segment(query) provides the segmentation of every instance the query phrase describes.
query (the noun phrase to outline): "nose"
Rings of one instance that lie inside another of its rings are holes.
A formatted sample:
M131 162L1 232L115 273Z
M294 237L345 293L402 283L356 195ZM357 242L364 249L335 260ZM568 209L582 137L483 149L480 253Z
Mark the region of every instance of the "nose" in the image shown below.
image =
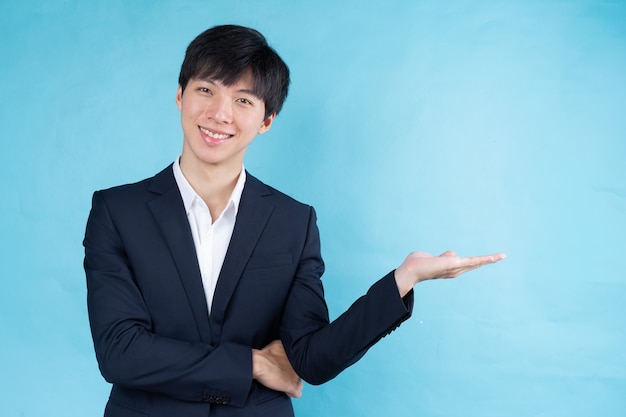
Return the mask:
M224 97L220 97L216 96L210 102L207 106L205 113L207 118L219 123L231 123L233 114L232 109L232 104L229 99Z

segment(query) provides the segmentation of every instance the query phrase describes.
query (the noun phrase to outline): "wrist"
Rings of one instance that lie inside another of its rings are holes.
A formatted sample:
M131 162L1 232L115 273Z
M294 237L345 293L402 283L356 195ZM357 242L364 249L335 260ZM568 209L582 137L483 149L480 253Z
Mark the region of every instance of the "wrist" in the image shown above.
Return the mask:
M399 293L402 298L410 292L413 287L416 283L406 271L401 266L394 271L394 276Z
M265 356L263 351L258 349L252 349L252 375L253 379L259 380L266 373L267 369L267 359Z

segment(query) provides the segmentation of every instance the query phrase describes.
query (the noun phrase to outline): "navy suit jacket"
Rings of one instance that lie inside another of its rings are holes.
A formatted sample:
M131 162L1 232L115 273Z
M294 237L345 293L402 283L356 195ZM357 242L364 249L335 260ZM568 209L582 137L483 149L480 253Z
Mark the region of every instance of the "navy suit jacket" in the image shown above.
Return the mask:
M273 340L280 339L296 372L307 382L317 384L327 381L355 362L375 343L409 317L412 307L412 293L401 300L392 272L377 282L343 314L330 325L321 279L324 268L314 210L247 175L233 233L215 291L211 315L208 311L192 236L181 196L170 166L155 176L140 182L95 192L84 241L89 316L97 360L103 377L114 385L104 414L109 417L150 416L154 417L237 416L293 416L291 401L285 394L268 389L252 379L252 348L261 349Z

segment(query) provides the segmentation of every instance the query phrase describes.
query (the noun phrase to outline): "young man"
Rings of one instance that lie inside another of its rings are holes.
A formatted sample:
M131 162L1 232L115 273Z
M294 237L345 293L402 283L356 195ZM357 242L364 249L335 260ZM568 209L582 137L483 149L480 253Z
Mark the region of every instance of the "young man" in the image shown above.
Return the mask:
M290 397L300 397L303 379L313 384L324 383L358 360L375 343L410 316L413 302L412 287L421 280L454 276L503 258L503 254L459 259L452 251L438 257L412 252L400 267L378 281L340 317L330 324L320 278L324 270L314 209L264 184L242 169L245 151L256 135L268 132L286 97L289 83L289 69L258 31L238 26L219 26L202 33L189 45L180 73L176 102L180 111L184 136L181 156L153 178L95 193L84 240L89 316L97 359L104 378L113 384L105 415L111 417L150 416L154 417L237 416L294 416Z

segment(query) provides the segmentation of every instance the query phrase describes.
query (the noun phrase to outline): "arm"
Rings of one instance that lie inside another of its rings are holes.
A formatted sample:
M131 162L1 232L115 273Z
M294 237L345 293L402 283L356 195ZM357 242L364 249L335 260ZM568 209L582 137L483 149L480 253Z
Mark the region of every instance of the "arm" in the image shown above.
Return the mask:
M84 240L85 252L84 264L87 278L89 316L97 359L102 373L107 381L126 387L163 394L186 401L206 401L212 397L228 397L233 405L243 404L252 383L252 356L250 347L231 343L211 346L198 340L193 318L188 325L190 337L165 337L153 331L154 326L153 315L146 300L149 290L143 287L136 273L136 249L130 256L120 232L121 225L116 223L109 210L102 193L95 193ZM175 305L171 312L179 313ZM153 260L148 253L146 259Z
M311 208L305 242L284 311L280 331L281 338L290 361L299 376L311 384L321 384L333 378L346 368L360 359L368 349L410 317L413 301L412 292L400 297L392 272L371 286L367 293L355 301L347 310L330 324L321 278L324 268L320 253L319 234L316 224L315 212Z
M312 211L307 239L293 286L286 306L281 329L281 336L290 360L298 374L311 384L320 384L333 378L343 370L360 359L368 349L410 317L413 303L413 286L424 280L445 277L453 277L486 264L496 262L504 258L503 254L466 258L457 257L453 252L447 252L438 258L419 252L412 253L397 270L390 273L377 282L345 312L330 324L320 279L323 268L319 250L319 236L315 221L315 215Z

